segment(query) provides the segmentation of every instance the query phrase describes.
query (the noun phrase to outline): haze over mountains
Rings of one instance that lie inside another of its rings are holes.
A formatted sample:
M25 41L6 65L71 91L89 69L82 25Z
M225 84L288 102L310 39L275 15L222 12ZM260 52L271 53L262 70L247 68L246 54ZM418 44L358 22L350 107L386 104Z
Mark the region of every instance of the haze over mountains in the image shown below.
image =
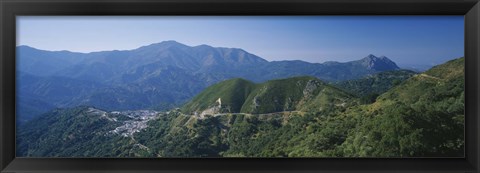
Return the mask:
M378 57L370 55L356 61L342 62L311 63L297 60L293 61L268 61L241 49L233 48L221 48L204 45L191 47L174 41L165 41L131 50L119 51L107 51L87 53L77 53L66 51L45 51L26 46L17 47L18 56L17 93L19 121L24 122L51 109L59 107L72 107L80 105L87 105L106 110L126 110L149 109L164 110L179 106L187 101L207 87L218 82L234 78L241 78L256 82L299 76L312 76L326 82L335 82L359 78L380 72L400 69L395 63L386 57Z

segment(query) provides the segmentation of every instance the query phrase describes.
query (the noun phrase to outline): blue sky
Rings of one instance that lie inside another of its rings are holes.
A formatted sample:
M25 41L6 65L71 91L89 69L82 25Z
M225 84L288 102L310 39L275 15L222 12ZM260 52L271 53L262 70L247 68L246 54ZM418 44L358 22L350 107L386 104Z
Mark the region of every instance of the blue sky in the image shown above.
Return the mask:
M432 65L441 63L464 55L464 16L458 16L242 16L139 16L135 17L91 16L76 17L60 16L19 16L17 20L17 45L26 45L45 50L67 50L77 52L88 52L108 50L128 50L167 40L174 40L190 46L205 44L217 47L231 47L240 48L270 61L299 59L310 62L338 61L342 62L360 59L370 54L387 56L398 64L415 64Z

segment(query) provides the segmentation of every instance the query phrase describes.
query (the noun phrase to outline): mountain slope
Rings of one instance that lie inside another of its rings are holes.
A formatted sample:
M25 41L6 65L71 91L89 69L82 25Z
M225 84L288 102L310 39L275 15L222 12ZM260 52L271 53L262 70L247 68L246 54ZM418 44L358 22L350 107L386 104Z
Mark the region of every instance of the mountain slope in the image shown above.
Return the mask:
M192 47L173 41L166 41L154 44L127 51L111 51L95 52L86 54L84 60L71 68L61 71L58 75L68 76L76 78L92 79L92 74L98 80L107 81L116 83L121 82L130 82L122 80L124 75L128 75L135 71L138 75L138 68L142 68L154 64L161 67L170 66L181 69L188 73L192 74L206 72L222 72L228 69L232 70L242 67L255 65L268 62L266 60L240 49L228 48L216 48L205 45ZM144 71L141 77L147 77L153 75L148 71Z
M382 72L375 74L369 75L360 79L350 80L338 82L334 84L335 86L358 96L363 97L374 94L377 95L381 94L387 91L391 88L401 83L416 74L418 74L414 72L409 70L395 70L389 71Z
M242 79L238 78L236 79L232 79L215 84L207 88L199 94L192 99L192 100L182 107L182 112L193 113L197 111L201 111L211 108L209 107L221 106L217 104L223 105L224 111L229 112L240 112L242 106L246 99L255 87L255 84L249 81ZM221 109L217 111L222 112ZM221 103L217 103L218 100Z
M273 80L258 84L254 84L251 82L241 79L228 80L214 85L206 89L201 93L185 105L182 109L185 113L192 114L198 113L207 114L215 114L224 112L233 113L248 113L257 114L278 112L287 111L320 111L334 107L339 106L343 107L347 104L351 104L355 98L353 96L323 82L313 77L294 77L292 78ZM210 111L216 108L217 111Z
M223 113L212 116L199 117L173 110L163 113L144 111L119 111L109 112L89 107L80 107L69 109L56 109L18 128L17 133L17 156L123 157L390 157L464 157L464 58L460 58L432 68L424 73L415 75L380 95L374 103L361 105L355 104L356 98L313 77L299 77L277 80L256 84L240 79L234 79L221 82L207 89L184 108L190 111L201 110L216 105L216 101L223 96L231 96L230 99L222 99L222 104L241 105L241 101L256 96L263 99L268 99L275 105L262 108L261 104L257 110L268 110L259 114L243 113ZM333 105L327 98L350 99L345 105ZM266 113L271 110L277 111L286 110L288 97L292 100L294 111ZM311 108L309 103L318 106L328 109Z
M28 46L19 46L16 48L17 56L16 60L18 65L17 70L25 73L34 74L40 76L48 76L53 75L59 71L63 70L69 67L82 61L85 54L66 51L48 51L36 49Z
M243 104L241 112L248 113L265 113L300 110L319 111L335 105L341 105L351 99L353 99L353 96L343 92L313 77L296 77L291 78L268 81L257 86L255 90L251 93L244 104Z
M395 63L386 57L385 56L377 57L371 54L366 57L354 63L360 63L360 64L368 69L372 70L381 71L396 70L400 69Z
M355 127L354 133L350 133L344 143L338 149L347 156L454 156L459 157L463 156L464 142L464 103L465 99L464 86L464 58L459 58L437 66L423 73L414 76L383 94L379 96L376 102L370 105L362 107L348 114L362 114L367 116Z
M19 157L114 157L155 157L156 155L147 148L139 143L132 137L133 133L140 131L148 126L147 122L157 118L162 115L154 111L138 110L140 111L120 111L108 112L90 107L80 106L75 108L65 109L56 109L44 114L36 119L18 127L16 142L17 146L16 153Z
M342 63L311 63L300 61L283 61L269 62L242 49L214 47L203 45L191 47L174 41L165 41L131 50L119 50L87 53L76 53L65 51L45 51L23 46L17 47L20 65L18 69L19 73L29 74L28 78L24 75L17 76L17 80L21 85L23 93L40 93L32 97L21 97L25 100L19 103L45 103L61 108L83 105L87 105L107 110L149 109L166 110L181 105L207 87L218 82L234 78L242 78L256 82L264 82L269 80L308 75L327 81L334 81L354 79L386 70L393 70L399 68L386 57L376 57L372 55L362 60ZM36 107L46 104L32 104L28 111L19 111L21 117L34 117L46 112L44 108ZM62 80L44 80L57 78ZM27 100L31 98L35 100Z
M356 61L344 62L343 63L339 62L311 63L298 60L292 61L273 61L267 64L264 64L257 73L259 79L255 78L246 78L256 82L260 82L273 79L285 78L299 76L313 76L325 81L341 81L355 79L371 74L373 74L384 71L396 70L400 69L395 63L386 57L377 57L373 55L368 55L368 56Z
M465 61L464 58L459 58L447 62L443 64L436 66L425 72L415 75L400 86L394 88L380 97L382 99L387 99L396 100L404 102L412 102L427 101L429 96L442 96L442 100L445 97L455 97L463 95L464 89L464 65Z
M110 144L117 144L121 141L129 141L121 138L114 139L100 134L105 133L121 124L120 122L111 121L106 118L102 117L102 114L91 113L87 107L79 107L77 108L62 110L54 110L20 127L17 136L17 156L37 156L46 157L50 156L71 157L75 157L87 156L93 154L99 155L101 152L112 154L116 153L107 149L108 143L101 143L110 141ZM94 145L100 145L104 147L95 148Z

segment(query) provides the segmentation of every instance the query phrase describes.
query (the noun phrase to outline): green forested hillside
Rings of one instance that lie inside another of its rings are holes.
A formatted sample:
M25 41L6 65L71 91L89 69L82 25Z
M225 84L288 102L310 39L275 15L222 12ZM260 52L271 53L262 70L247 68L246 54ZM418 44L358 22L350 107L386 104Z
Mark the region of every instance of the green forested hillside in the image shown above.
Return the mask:
M463 156L464 142L464 58L460 58L432 68L424 73L416 75L397 86L379 97L375 103L367 106L362 106L351 112L348 116L365 116L349 134L346 140L338 149L345 156L459 156Z
M44 115L17 128L17 157L25 156L42 157L77 157L100 156L108 157L125 156L129 156L134 143L130 139L115 135L108 135L109 131L122 124L120 121L112 121L103 117L101 111L91 108L83 106L71 109L57 109ZM119 120L127 120L130 118L120 115L109 115Z
M44 115L20 130L17 137L17 156L69 156L114 157L461 157L464 153L464 58L459 58L433 68L421 74L416 74L382 94L372 104L357 104L358 98L312 77L301 77L270 81L259 85L239 79L226 81L210 87L181 109L156 114L154 118L132 135L125 136L109 133L117 127L131 121L127 115L106 112L107 118L88 108L57 110ZM191 115L191 111L200 111L215 105L218 98L222 98L222 105L230 106L230 112L224 112L211 115L199 116ZM253 105L255 96L258 104L255 110L245 106Z
M258 84L253 83L242 79L233 79L221 82L208 88L185 105L182 109L184 113L191 114L194 112L201 112L212 107L218 106L217 100L221 100L223 111L222 113L242 113L259 114L289 111L301 111L314 112L335 107L345 107L350 106L356 103L356 98L352 95L338 89L316 78L306 76L304 77L296 77L284 79L273 80Z
M233 112L240 112L242 106L249 94L251 93L255 86L255 84L249 81L238 78L224 81L211 86L204 90L203 92L196 96L181 109L187 113L204 110L210 107L221 97L222 104L228 107L228 111Z
M257 85L255 89L246 100L242 107L241 113L251 113L256 114L289 111L319 111L323 109L327 109L340 106L345 106L356 100L353 96L335 88L318 79L311 77L293 77L295 78L282 79L269 81Z
M382 72L375 74L369 75L360 79L350 80L334 83L334 87L335 86L346 91L351 93L361 98L362 103L371 103L375 101L376 97L392 88L393 87L400 84L417 73L409 70L394 70L392 71L388 71Z

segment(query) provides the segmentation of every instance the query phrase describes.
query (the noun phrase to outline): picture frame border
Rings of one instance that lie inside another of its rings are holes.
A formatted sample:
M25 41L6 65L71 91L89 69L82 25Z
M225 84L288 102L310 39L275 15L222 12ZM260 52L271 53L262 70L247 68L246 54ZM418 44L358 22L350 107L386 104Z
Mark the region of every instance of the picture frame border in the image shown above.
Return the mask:
M202 0L107 0L103 1L85 0L0 0L0 67L0 169L2 173L19 172L186 172L300 172L455 172L469 172L474 173L479 171L480 162L479 127L479 87L480 29L480 5L478 0L322 0ZM465 154L465 158L312 158L154 158L150 159L142 158L83 158L79 159L71 158L15 158L15 94L16 16L106 16L142 16L171 15L188 16L192 15L209 16L230 16L245 15L249 16L282 15L302 16L307 15L465 15Z

